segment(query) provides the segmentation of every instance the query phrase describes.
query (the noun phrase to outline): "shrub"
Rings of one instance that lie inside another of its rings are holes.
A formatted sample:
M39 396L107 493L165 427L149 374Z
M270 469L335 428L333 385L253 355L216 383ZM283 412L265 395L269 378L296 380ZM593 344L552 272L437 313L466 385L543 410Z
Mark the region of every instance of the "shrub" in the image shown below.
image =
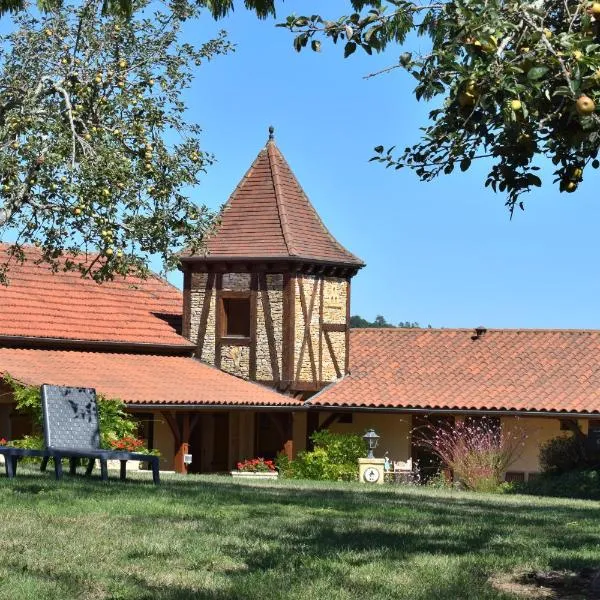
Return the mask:
M502 431L495 421L483 418L478 420L462 421L455 424L428 425L413 432L413 442L436 455L448 469L452 471L454 478L468 489L483 492L496 491L503 482L504 474L510 465L516 461L522 451L526 436L523 429L517 427L507 431Z
M593 469L579 469L559 474L543 474L535 479L531 479L526 482L513 482L511 492L515 493L545 496L587 499L600 500L600 471Z
M584 458L582 454L579 440L574 435L565 435L548 440L540 446L539 459L541 470L545 473L550 473L559 474L584 466Z
M300 479L347 481L356 480L358 475L358 458L366 456L366 446L361 436L353 434L337 434L324 430L319 432L315 432L311 437L315 448L311 451L300 452L295 460L291 461L278 457L278 465L282 476Z
M285 478L293 478L293 470L292 466L294 461L291 461L286 453L282 451L278 453L275 461L276 467L279 473L280 477Z
M44 440L42 435L36 434L37 435L24 436L23 438L15 440L9 443L9 445L17 448L28 449L40 450L44 448Z
M442 470L440 470L426 480L424 484L426 486L433 489L450 489L456 486L455 485L454 482L448 477L447 473Z

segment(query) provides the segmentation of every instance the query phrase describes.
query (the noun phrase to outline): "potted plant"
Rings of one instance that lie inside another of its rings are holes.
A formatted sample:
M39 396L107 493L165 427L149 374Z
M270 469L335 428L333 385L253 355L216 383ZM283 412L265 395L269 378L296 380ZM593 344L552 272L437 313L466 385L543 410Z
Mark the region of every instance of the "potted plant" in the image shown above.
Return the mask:
M237 470L231 471L231 475L235 478L248 479L278 479L278 472L273 461L262 458L253 458L236 463Z

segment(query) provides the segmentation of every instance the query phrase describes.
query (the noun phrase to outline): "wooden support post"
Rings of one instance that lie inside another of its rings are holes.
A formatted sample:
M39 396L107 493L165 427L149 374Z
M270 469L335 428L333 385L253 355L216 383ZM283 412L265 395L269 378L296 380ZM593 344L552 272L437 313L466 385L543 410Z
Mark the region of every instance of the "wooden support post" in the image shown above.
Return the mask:
M176 453L174 459L174 470L178 473L183 474L187 474L187 466L184 462L184 455L188 453L189 447L189 443L181 443L178 448L176 446Z
M184 455L189 453L189 444L190 436L199 421L199 415L197 414L190 418L190 413L185 413L181 415L177 415L172 412L164 412L162 413L172 432L174 441L174 470L178 473L187 474L187 466L184 462Z
M284 444L283 451L286 456L287 456L288 460L292 461L294 458L294 444L292 439L288 439Z
M189 453L190 425L190 417L189 413L184 413L181 417L181 422L177 421L179 434L175 449L175 456L174 460L175 466L175 472L183 474L187 474L187 466L184 461L184 455Z

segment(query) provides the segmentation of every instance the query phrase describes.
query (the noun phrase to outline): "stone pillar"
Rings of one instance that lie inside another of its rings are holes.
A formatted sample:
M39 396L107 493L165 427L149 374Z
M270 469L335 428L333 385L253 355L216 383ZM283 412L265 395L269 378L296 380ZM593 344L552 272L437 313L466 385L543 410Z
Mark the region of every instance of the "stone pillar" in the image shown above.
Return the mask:
M361 483L384 484L384 471L385 459L381 458L358 458L359 470L359 479Z

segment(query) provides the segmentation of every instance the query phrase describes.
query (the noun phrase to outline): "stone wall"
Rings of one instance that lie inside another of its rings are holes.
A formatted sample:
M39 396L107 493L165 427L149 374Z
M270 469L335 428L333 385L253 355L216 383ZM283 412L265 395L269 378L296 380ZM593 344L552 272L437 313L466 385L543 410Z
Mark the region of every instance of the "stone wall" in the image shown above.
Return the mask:
M206 294L206 287L208 279L208 274L204 273L191 273L191 289L189 293L189 307L183 307L189 311L189 316L184 319L189 325L188 339L198 345L199 331ZM198 348L198 355L201 360L210 364L214 364L215 356L216 324L216 311L215 290L213 289L210 294L208 301L210 304L204 341L202 348Z
M256 353L256 379L260 381L269 381L280 380L282 373L283 316L283 274L267 274L266 279L266 291L260 286L257 294L256 323L257 348ZM205 273L191 273L191 287L184 309L189 312L185 319L188 326L189 339L197 344L199 340L202 315L206 294L206 287L209 275ZM249 348L242 346L224 345L221 352L221 369L237 376L249 378L250 359ZM198 355L204 362L215 365L216 323L216 292L214 288L209 297L210 306L206 326L203 345ZM247 273L224 273L222 281L222 291L251 291L251 275ZM266 310L270 313L272 330L267 332Z
M232 345L223 345L221 349L221 369L236 376L248 379L249 375L250 354L248 346Z
M294 378L301 382L313 382L316 374L317 381L329 382L338 379L330 346L336 358L339 371L344 374L346 358L346 334L342 331L332 331L328 333L329 345L321 330L321 314L323 324L346 325L348 285L347 279L312 275L298 275L293 281L295 315L294 322ZM266 290L260 276L256 306L256 380L268 382L277 381L282 378L284 290L282 274L267 274L266 278ZM206 290L209 275L205 273L192 273L190 278L191 288L186 298L186 322L190 340L197 344L201 334L200 329L205 300L210 302L202 347L197 349L199 358L210 364L215 364L216 322L216 289L207 295ZM240 377L250 378L250 356L249 347L226 345L221 350L221 369ZM222 277L222 291L251 291L251 277L250 273L225 273ZM300 294L301 282L304 290L306 309L310 310L311 296L315 295L309 327L315 366L315 373L311 364L311 354L307 345L303 343L305 332L305 325Z
M222 277L222 289L225 291L250 291L251 282L251 275L248 273L225 273Z
M340 375L343 376L345 371L346 339L345 332L328 332L327 335L336 360ZM326 339L323 340L322 363L322 382L331 382L335 381L339 378L335 366L331 351Z
M257 351L256 378L260 381L273 381L281 379L282 369L283 322L283 275L279 274L266 275L267 290L263 290L260 285L257 300ZM266 312L270 314L272 329L271 335L267 330L266 319Z
M346 279L327 277L324 278L323 299L323 322L333 324L346 324L347 312L347 305L348 283Z
M347 325L347 301L349 285L346 279L328 277L324 279L323 300L323 324ZM335 381L338 377L332 356L330 345L336 359L338 368L342 376L344 375L347 349L345 332L335 332L331 331L326 334L329 340L329 345L325 339L323 340L322 363L322 381L327 382Z

